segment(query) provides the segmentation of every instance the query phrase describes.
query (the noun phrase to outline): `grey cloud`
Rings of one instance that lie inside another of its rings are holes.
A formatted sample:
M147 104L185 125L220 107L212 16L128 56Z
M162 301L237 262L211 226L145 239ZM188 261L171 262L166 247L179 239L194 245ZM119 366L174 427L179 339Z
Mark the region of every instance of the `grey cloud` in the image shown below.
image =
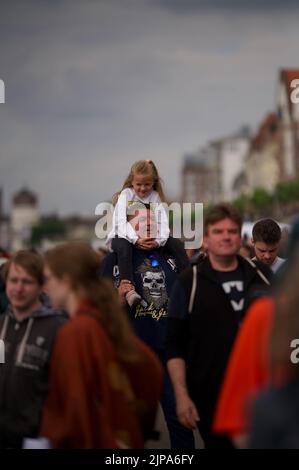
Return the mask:
M266 112L275 106L275 86L280 66L297 66L298 18L286 8L283 14L228 12L205 11L199 16L190 11L184 15L177 15L153 2L138 0L35 2L11 1L0 18L1 56L0 77L6 81L7 103L0 108L0 186L4 186L6 200L25 182L40 194L42 209L48 211L58 208L63 213L78 211L91 215L97 203L108 199L121 185L133 161L150 157L155 161L164 179L167 192L175 197L179 194L181 158L185 153L195 150L210 140L234 131L244 122L256 127Z
M297 0L287 0L282 3L281 0L254 0L250 1L246 0L149 0L147 1L152 2L158 6L168 9L179 14L188 14L194 12L199 12L205 9L209 10L218 9L225 10L223 9L245 10L265 10L274 8L283 9L290 7L299 8Z

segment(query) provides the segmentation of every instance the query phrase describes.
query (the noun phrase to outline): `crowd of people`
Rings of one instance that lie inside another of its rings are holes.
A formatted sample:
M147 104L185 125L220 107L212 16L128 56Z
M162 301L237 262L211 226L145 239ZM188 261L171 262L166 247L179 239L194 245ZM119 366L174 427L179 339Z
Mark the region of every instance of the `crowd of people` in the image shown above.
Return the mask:
M81 448L140 449L155 436L155 422L159 402L163 410L172 449L195 449L194 430L198 429L206 449L229 448L299 448L299 429L297 418L298 362L290 344L299 337L297 273L299 260L299 222L295 222L290 233L286 258L280 257L281 229L277 222L269 218L256 221L250 240L241 240L242 220L235 208L225 203L210 207L205 214L202 248L196 253L185 251L183 242L170 236L168 220L163 203L165 199L158 170L150 159L134 163L121 191L113 197L115 208L112 228L107 240L107 249L98 253L85 242L65 242L40 255L34 250L23 250L9 255L2 250L0 272L0 339L5 346L5 360L0 365L0 450L34 447L69 449Z

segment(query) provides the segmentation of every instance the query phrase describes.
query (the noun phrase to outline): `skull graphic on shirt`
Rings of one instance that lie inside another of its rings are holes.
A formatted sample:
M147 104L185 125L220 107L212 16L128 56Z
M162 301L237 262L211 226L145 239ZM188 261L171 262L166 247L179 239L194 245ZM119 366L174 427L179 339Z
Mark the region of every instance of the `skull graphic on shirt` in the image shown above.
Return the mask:
M141 275L143 287L143 296L147 302L149 304L153 303L156 308L159 308L165 304L167 300L167 294L165 282L165 275L163 271L156 271L148 270L140 274Z

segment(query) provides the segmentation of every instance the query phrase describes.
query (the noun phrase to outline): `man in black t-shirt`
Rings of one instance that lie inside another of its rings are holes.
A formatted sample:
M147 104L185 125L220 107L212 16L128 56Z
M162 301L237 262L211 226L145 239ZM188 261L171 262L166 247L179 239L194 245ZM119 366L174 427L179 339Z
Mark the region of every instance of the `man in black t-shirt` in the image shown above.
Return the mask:
M132 265L133 277L136 290L143 300L139 305L131 306L127 305L130 320L137 335L153 349L157 352L165 349L166 323L168 302L172 287L176 280L178 275L174 259L164 257L161 249L148 251L138 249L134 247L132 255ZM117 254L114 252L109 254L103 262L102 273L105 277L111 278L115 287L118 288L120 284L120 278Z
M230 206L223 204L211 208L206 215L204 243L208 256L195 267L187 269L180 275L173 288L168 311L167 340L167 349L168 367L175 391L178 419L187 428L194 429L197 425L207 448L227 447L231 444L227 439L214 435L211 430L213 417L218 395L231 349L249 304L257 296L265 294L270 283L271 273L268 267L245 259L237 255L241 242L241 228L242 222L237 212Z
M167 311L170 293L178 274L175 259L162 248L156 249L139 249L132 245L132 257L130 264L135 290L142 299L138 305L127 305L128 314L136 335L155 351L163 364L165 370L161 400L162 407L169 433L171 448L176 449L194 449L194 442L193 433L179 422L176 415L175 399L172 386L166 366L166 347L165 343L166 335ZM106 256L102 266L102 275L111 278L116 288L126 281L120 279L119 261L117 253L113 252ZM150 216L146 219L150 222Z

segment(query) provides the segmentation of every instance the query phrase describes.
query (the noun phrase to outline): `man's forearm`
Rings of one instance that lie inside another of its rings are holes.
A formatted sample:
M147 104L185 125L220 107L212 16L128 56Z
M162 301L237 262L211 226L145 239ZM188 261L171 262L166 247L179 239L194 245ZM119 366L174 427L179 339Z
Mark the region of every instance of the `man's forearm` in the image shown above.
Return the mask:
M167 361L167 365L169 373L174 389L176 397L188 394L187 386L186 381L186 365L184 359L180 358L173 358Z

